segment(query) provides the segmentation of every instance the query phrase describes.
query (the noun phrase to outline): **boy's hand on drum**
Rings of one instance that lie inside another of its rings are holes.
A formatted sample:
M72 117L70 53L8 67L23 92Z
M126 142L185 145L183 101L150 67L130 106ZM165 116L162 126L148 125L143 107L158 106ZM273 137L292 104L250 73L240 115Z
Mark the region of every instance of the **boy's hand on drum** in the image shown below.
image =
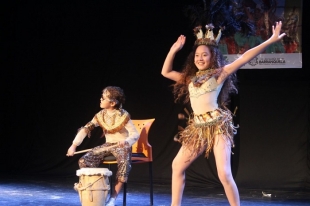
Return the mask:
M68 150L66 156L73 156L76 150L76 145L74 145L72 144L70 148Z

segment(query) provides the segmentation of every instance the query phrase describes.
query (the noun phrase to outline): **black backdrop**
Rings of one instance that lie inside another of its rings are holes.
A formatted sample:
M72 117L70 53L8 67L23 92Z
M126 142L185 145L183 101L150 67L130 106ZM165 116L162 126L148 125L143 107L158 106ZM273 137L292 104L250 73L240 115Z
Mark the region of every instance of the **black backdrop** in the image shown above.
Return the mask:
M1 36L3 66L1 70L1 137L0 142L1 174L8 174L57 177L75 176L79 155L69 158L65 155L79 127L88 122L99 109L99 101L102 89L110 84L124 88L127 98L124 108L131 113L132 118L157 118L151 129L149 141L153 147L154 157L154 182L160 184L170 184L171 163L180 145L172 141L178 125L177 114L183 111L183 105L174 104L170 86L172 82L159 75L166 54L172 44L181 33L188 37L186 45L176 58L175 67L180 68L193 43L192 30L182 12L182 8L187 1L174 0L168 1L144 0L126 1L88 1L11 1L3 3L4 15ZM233 173L239 187L256 188L279 188L310 189L309 116L309 51L303 46L303 69L239 70L239 94L232 97L232 108L238 106L236 121L240 126L236 140L232 162ZM187 185L203 187L215 187L220 186L216 173L213 155L208 159L200 158L187 170ZM144 182L148 180L148 165L134 165L129 181ZM96 127L90 139L86 138L78 150L86 149L103 143L104 139L100 139L101 131ZM303 37L309 36L309 32L303 29ZM303 45L307 45L309 39L303 38Z

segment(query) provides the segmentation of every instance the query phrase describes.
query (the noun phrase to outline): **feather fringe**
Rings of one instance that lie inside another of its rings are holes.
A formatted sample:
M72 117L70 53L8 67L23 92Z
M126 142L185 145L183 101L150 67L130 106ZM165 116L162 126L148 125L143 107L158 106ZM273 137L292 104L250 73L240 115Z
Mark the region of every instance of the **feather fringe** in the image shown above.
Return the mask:
M97 114L95 117L98 123L103 130L104 133L107 134L111 134L115 133L119 131L123 128L124 128L126 124L127 124L130 119L130 116L128 112L123 109L121 109L120 112L120 116L117 115L116 119L115 117L115 123L111 126L109 126L104 120L104 116L103 118L104 113L103 110L98 113Z
M231 112L226 110L220 109L216 109L221 113L216 117L211 120L213 121L201 122L197 123L193 121L190 121L189 125L182 131L178 134L180 135L179 142L186 148L191 152L191 155L198 155L202 148L206 147L205 156L207 159L209 156L209 154L212 149L214 145L215 135L221 134L224 139L234 148L234 142L233 138L237 131L237 127L233 125L232 116ZM210 115L210 113L207 114Z

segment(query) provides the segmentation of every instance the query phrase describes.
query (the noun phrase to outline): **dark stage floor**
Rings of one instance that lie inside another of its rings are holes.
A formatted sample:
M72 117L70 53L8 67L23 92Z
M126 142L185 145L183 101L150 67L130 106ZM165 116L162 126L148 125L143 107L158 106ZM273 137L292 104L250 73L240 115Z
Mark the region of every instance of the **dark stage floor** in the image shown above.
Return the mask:
M73 188L74 183L78 181L78 177L64 178L56 178L50 179L34 177L8 176L1 175L0 184L0 206L77 206L81 205L78 194ZM241 205L250 206L256 206L260 205L267 206L278 206L282 205L299 206L303 206L310 205L310 191L306 192L288 191L263 191L272 196L270 197L263 196L261 190L246 190L239 187L240 193ZM190 188L186 187L182 205L187 206L196 206L209 205L220 206L229 205L226 199L225 195L221 189L212 189ZM127 204L129 206L145 206L150 205L149 192L149 185L133 183L128 183ZM170 185L160 185L154 184L154 206L170 206ZM116 206L122 206L122 195L121 193L116 202Z

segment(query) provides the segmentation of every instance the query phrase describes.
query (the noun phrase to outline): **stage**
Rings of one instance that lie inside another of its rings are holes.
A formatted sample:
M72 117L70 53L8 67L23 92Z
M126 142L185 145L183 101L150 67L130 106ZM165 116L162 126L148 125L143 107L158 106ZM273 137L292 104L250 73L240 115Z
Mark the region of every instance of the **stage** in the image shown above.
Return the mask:
M99 111L103 87L116 86L123 88L126 95L126 103L122 106L130 115L131 119L156 119L150 128L148 141L152 148L152 171L154 183L154 206L171 206L170 186L173 161L181 146L174 138L187 121L178 118L180 114L186 115L186 110L191 111L188 104L174 101L173 81L164 77L161 72L166 57L172 45L181 34L186 36L186 43L176 56L173 66L174 70L181 71L195 40L193 32L194 24L183 10L196 1L185 0L151 1L3 1L4 19L1 39L4 63L0 77L1 86L0 145L0 206L81 206L78 192L72 186L79 181L75 173L82 153L70 157L65 156L78 130L90 121ZM238 127L231 158L231 170L239 190L241 206L301 206L310 205L310 69L309 38L309 29L303 29L307 20L306 10L310 1L292 0L270 1L244 1L239 11L254 11L258 8L266 8L265 2L271 3L279 9L268 10L269 16L268 24L270 30L274 24L272 12L283 12L285 25L298 17L296 28L298 32L299 49L292 53L262 53L236 73L238 94L231 95L228 109L235 113L233 122ZM212 151L208 159L202 155L195 160L186 171L187 177L182 206L212 205L216 206L229 205L218 176L215 158ZM127 206L150 206L149 189L149 164L133 164L127 189ZM105 143L104 133L101 127L96 127L91 133L91 138L85 138L76 151L89 149ZM227 44L236 49L232 57L238 57L244 50L244 45L238 46L235 41L252 43L258 36L236 39L233 34ZM123 206L121 193L116 202L117 206ZM266 31L261 23L256 31ZM223 37L228 37L228 33L223 32Z
M6 176L2 175L0 182L0 205L11 206L77 206L81 205L78 193L73 189L74 183L78 182L78 177L61 177L57 178L20 176ZM239 188L240 193L241 205L250 206L278 206L282 205L293 206L303 206L310 205L310 191L295 191L271 190L247 189ZM200 206L207 205L224 206L228 205L225 194L221 188L202 188L186 187L184 192L183 203L184 206ZM141 184L133 182L129 182L127 188L127 206L145 206L150 205L149 188L148 184ZM154 184L154 206L170 206L170 185L166 185ZM116 202L116 206L123 206L122 202L123 194L121 193ZM264 196L262 192L268 195Z

